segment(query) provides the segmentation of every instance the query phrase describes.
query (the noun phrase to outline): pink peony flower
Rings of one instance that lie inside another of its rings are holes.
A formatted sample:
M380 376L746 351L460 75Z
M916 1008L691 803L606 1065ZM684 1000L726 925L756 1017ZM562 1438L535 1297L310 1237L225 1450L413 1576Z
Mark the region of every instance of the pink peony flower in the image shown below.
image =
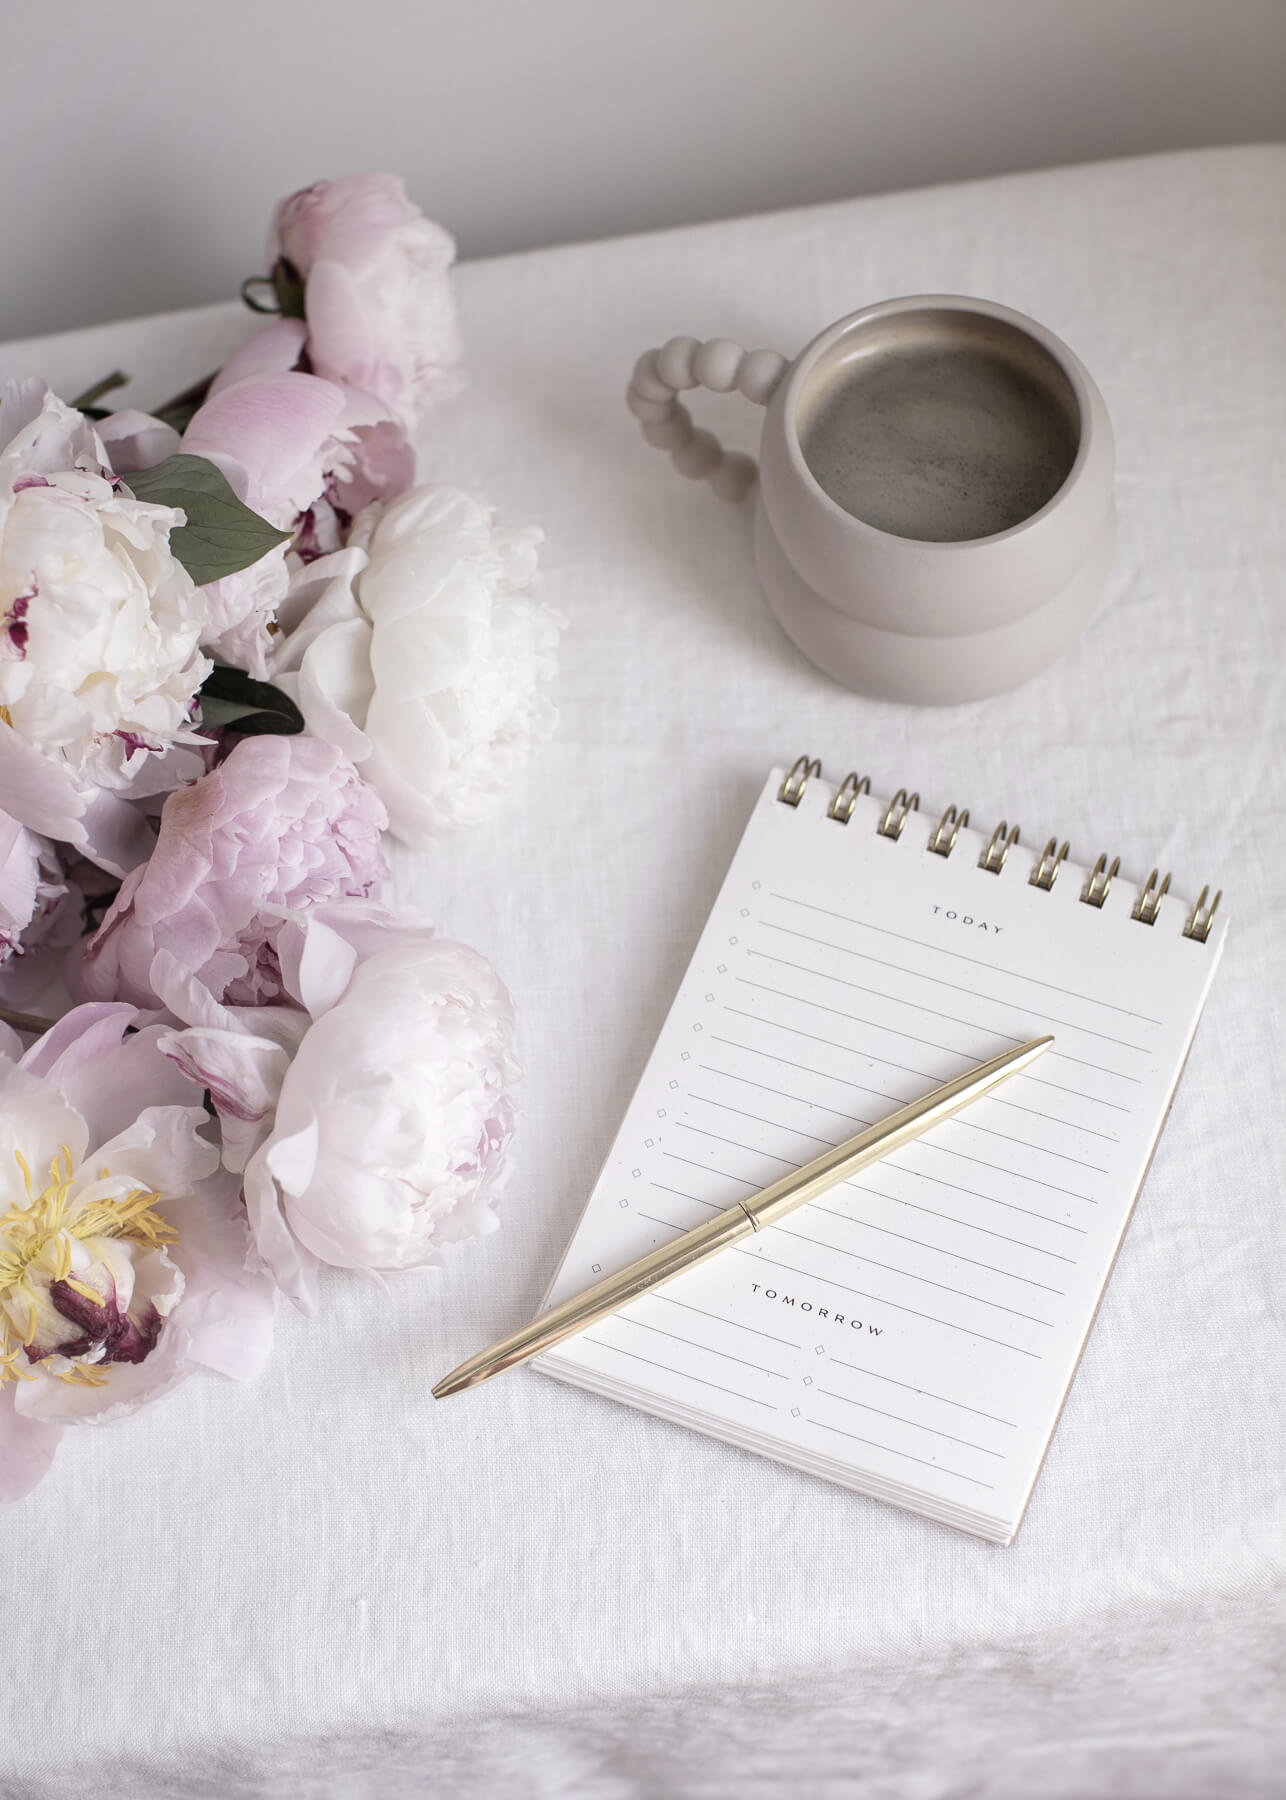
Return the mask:
M296 1009L219 1007L171 954L159 954L153 976L168 1008L189 1026L163 1039L164 1048L193 1079L208 1085L224 1125L224 1163L243 1172L248 1215L259 1255L288 1296L311 1312L318 1263L377 1272L416 1268L441 1261L441 1246L495 1229L493 1206L507 1175L507 1150L513 1127L512 1004L495 971L478 953L375 908L334 905L292 919L277 939L285 988Z
M152 1025L124 1035L139 1019L131 1007L91 1005L72 1010L24 1054L16 1034L0 1026L0 1499L18 1499L48 1468L64 1425L108 1422L126 1416L203 1365L246 1380L260 1373L270 1352L274 1295L266 1277L246 1271L247 1233L235 1179L218 1169L218 1152L201 1134L207 1115L177 1066L157 1050L162 1028Z
M151 968L159 950L171 952L215 998L233 1005L270 1005L283 991L277 947L283 912L342 897L366 898L379 893L387 873L378 839L386 820L382 804L337 750L312 738L269 735L243 739L217 768L165 800L155 849L148 863L128 877L98 930L86 941L68 979L83 998L127 1000L144 1007L158 1005Z
M376 396L409 429L430 405L459 391L461 347L449 271L456 251L452 238L408 200L402 180L388 174L366 173L318 183L283 200L277 208L270 240L270 259L284 258L304 281L308 355L314 372Z
M414 454L401 427L374 397L296 370L304 349L304 326L285 319L257 334L229 360L186 430L180 448L215 461L245 504L293 537L246 569L209 584L201 591L209 613L204 643L221 660L265 676L273 626L295 570L310 559L341 547L354 513L374 499L401 491L414 477Z
M334 383L345 398L336 435L343 448L325 459L322 493L327 502L350 517L373 500L392 496L409 486L414 478L415 456L402 425L378 398L341 382ZM211 385L209 398L214 399L228 387L251 376L277 375L296 371L306 355L306 329L302 321L286 318L264 328L237 350Z
M330 469L345 459L347 434L340 423L346 400L339 387L308 374L262 371L217 386L189 423L182 440L182 451L206 457L221 469L241 501L280 529L293 531L298 520L321 495ZM270 627L289 586L288 544L282 542L249 567L206 585L202 590L208 614L203 642L219 659L246 668L261 678L265 672Z

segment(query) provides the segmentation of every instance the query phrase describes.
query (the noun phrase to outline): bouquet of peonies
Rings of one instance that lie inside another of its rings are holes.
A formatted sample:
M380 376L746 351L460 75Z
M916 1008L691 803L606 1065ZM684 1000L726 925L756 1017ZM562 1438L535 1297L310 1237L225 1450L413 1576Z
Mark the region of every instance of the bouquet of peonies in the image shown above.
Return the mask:
M37 382L9 386L0 399L0 1021L0 1499L21 1497L47 1469L64 1425L120 1419L200 1366L248 1379L266 1364L277 1292L312 1311L319 1265L388 1272L438 1262L442 1244L493 1229L513 1125L512 1004L484 958L386 906L383 833L415 846L447 826L484 819L556 717L544 690L554 670L558 624L531 593L539 531L501 526L489 506L457 488L415 485L414 436L431 407L461 386L449 235L418 212L395 177L371 174L316 184L279 205L270 236L271 275L246 283L247 303L274 316L221 371L153 416L94 404L126 378L110 377L70 407Z

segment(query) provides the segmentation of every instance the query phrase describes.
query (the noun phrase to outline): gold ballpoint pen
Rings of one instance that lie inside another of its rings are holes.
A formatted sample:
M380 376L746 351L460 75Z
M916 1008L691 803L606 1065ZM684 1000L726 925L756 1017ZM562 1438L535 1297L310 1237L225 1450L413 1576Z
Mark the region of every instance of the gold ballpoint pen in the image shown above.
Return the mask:
M478 1385L535 1356L729 1247L738 1245L823 1192L917 1138L1005 1080L1029 1067L1055 1040L1046 1035L989 1060L910 1103L743 1202L739 1202L666 1245L557 1306L457 1367L432 1388L433 1397L442 1398Z

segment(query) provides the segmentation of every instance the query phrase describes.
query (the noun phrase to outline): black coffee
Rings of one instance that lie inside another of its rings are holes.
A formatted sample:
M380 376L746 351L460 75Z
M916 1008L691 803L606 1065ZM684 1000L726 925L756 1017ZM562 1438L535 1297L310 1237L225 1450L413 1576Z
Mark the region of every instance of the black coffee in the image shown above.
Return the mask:
M800 420L800 438L805 460L818 483L845 511L885 532L917 540L952 541L983 537L1013 526L1046 505L1067 477L1076 454L1079 433L1065 401L1029 375L987 349L908 344L858 358L837 371Z

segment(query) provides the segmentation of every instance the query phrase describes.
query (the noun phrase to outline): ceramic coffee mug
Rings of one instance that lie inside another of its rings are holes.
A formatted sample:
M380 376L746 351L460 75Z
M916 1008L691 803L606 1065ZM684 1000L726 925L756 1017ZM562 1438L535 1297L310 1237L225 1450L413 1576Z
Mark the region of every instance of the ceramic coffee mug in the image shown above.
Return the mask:
M894 701L953 705L1016 687L1057 658L1088 621L1103 591L1114 545L1113 438L1104 402L1086 368L1056 336L1019 312L979 299L932 295L891 300L856 312L824 330L791 362L772 350L745 351L731 340L678 337L640 357L626 397L650 444L668 450L681 474L706 479L723 498L740 501L757 486L751 458L724 452L709 431L697 430L676 395L689 387L739 393L767 409L761 440L754 536L756 562L770 605L789 636L824 672L861 693Z

